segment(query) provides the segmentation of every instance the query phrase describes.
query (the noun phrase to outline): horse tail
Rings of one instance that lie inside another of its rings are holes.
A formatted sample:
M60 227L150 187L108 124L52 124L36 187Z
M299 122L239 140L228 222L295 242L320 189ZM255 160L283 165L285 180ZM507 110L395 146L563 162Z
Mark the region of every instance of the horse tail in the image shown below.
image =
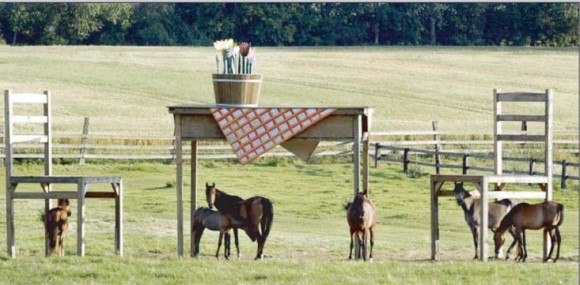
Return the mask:
M560 218L557 225L558 227L562 225L564 217L564 208L563 204L558 204L557 208L557 212L560 213Z
M261 227L261 236L262 242L265 242L268 236L271 229L273 223L274 213L273 206L270 200L266 198L262 198L261 200L263 215L262 213L261 223L260 221Z

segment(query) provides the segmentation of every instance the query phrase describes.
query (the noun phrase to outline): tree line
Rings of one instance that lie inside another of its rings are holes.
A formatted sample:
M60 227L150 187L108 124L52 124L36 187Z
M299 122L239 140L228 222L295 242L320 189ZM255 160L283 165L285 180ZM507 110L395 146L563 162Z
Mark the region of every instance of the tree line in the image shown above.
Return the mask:
M15 45L110 45L209 46L216 39L233 38L237 41L247 41L260 46L321 46L380 45L463 45L574 46L578 44L579 5L575 3L0 3L0 43Z

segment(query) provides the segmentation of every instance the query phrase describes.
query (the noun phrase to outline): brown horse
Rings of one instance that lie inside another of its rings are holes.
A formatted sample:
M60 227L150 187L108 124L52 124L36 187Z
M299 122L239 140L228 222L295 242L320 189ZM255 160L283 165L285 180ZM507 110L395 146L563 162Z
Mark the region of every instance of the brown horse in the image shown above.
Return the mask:
M465 220L472 233L475 250L475 254L474 259L478 259L478 243L480 232L480 220L481 214L480 199L473 196L463 188L463 182L455 182L454 192L458 205L460 205L464 213ZM502 219L509 211L513 206L518 205L516 201L508 199L504 199L499 201L488 203L488 227L494 234L499 226ZM517 241L513 240L512 246Z
M525 232L526 228L534 230L544 228L544 234L549 233L551 244L550 250L548 255L543 261L545 262L551 259L555 242L558 247L554 263L559 259L561 238L559 227L562 224L564 215L564 208L562 204L551 201L547 201L537 204L522 203L515 206L512 209L503 219L494 236L495 252L497 258L499 249L503 244L505 240L504 235L507 230L513 231L512 234L517 241L519 253L515 260L525 262L527 255ZM513 244L507 251L511 251ZM506 258L509 258L509 252Z
M240 223L250 239L258 242L257 253L255 259L262 259L264 246L272 226L274 213L273 206L269 199L259 196L255 196L245 200L238 196L230 195L216 188L214 182L211 186L206 182L206 199L210 210L215 206L220 212L226 215L236 223ZM234 228L234 234L237 235L237 229ZM237 240L236 241L236 247L238 247Z
M51 257L54 253L57 241L58 239L59 245L59 250L58 252L59 256L64 256L64 242L66 234L68 227L68 219L71 215L69 199L58 199L58 206L49 210L45 217L45 228L47 236L49 240L49 245L50 255Z
M230 250L230 229L242 226L242 224L236 223L226 215L208 208L201 207L194 211L192 217L193 221L192 226L192 232L194 235L194 243L193 254L196 259L199 255L199 244L204 230L207 228L211 230L220 232L219 236L218 245L215 257L219 259L219 253L223 238L224 240L224 258L229 259L231 251ZM238 244L238 236L236 231L234 236L236 245ZM238 259L240 256L239 247L238 250Z
M369 200L367 193L357 192L353 201L348 203L345 207L347 211L346 217L350 228L350 244L349 259L352 259L352 254L355 234L358 240L358 244L359 254L358 258L362 256L363 260L366 260L366 244L367 230L369 231L370 237L370 250L369 261L373 261L373 257L372 253L374 244L374 230L377 218L376 213L376 207L370 198Z

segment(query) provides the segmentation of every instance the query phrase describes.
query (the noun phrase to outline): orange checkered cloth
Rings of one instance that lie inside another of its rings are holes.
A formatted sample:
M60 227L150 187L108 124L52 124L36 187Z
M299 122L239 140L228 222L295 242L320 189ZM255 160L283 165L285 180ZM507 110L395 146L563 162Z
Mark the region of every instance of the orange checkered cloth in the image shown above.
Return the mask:
M246 164L280 144L288 140L330 115L336 109L326 108L211 108L212 114L241 164Z

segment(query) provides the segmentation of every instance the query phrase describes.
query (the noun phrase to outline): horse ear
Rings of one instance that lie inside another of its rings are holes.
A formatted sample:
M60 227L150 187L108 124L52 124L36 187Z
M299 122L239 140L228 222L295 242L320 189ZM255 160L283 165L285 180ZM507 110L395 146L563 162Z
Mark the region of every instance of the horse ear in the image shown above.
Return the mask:
M213 182L212 187L215 187L215 182Z
M207 189L209 186L209 185L206 181L205 185Z

